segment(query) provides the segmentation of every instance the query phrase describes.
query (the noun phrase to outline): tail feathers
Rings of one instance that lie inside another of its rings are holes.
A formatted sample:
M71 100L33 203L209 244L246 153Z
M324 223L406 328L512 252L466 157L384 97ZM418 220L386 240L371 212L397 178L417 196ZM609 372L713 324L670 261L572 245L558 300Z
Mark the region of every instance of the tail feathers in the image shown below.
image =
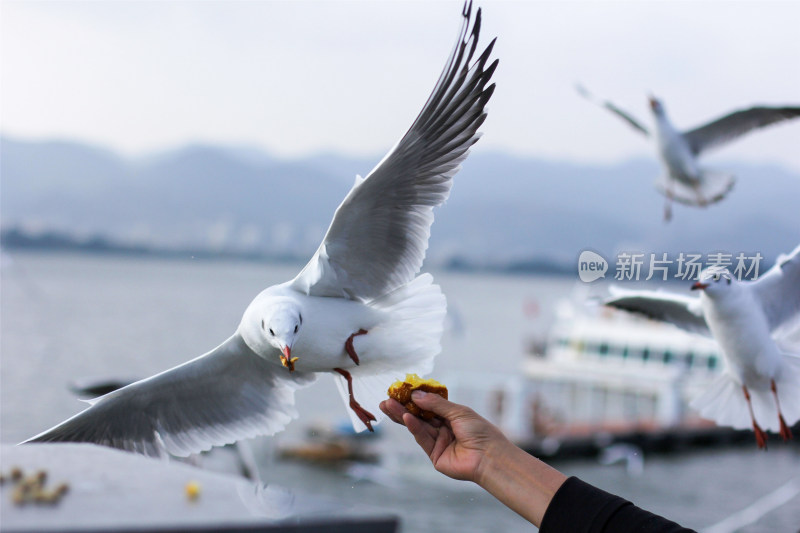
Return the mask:
M701 177L698 187L689 186L668 176L662 176L656 181L655 186L660 193L677 202L692 206L703 206L715 203L723 199L732 189L735 183L735 176L727 173L706 169L701 171Z
M369 304L390 314L389 320L371 329L367 335L360 336L355 339L357 353L376 354L362 358L361 365L351 370L354 376L359 375L391 374L400 375L420 369L423 373L432 370L433 359L441 350L441 339L444 329L444 320L446 313L446 300L438 285L433 284L433 278L428 274L423 274L399 289Z
M392 383L410 373L424 375L432 371L434 358L441 350L441 340L446 312L446 300L438 285L433 284L433 278L428 274L423 274L404 286L370 303L370 305L389 313L391 318L384 323L372 328L367 334L355 337L354 346L360 357L360 365L348 369L352 377L355 400L380 420L382 415L378 407L379 403L387 398L387 390ZM337 374L333 374L345 404L349 406L349 395L345 379ZM348 406L348 411L356 431L363 431L365 426Z
M752 423L741 383L731 374L723 373L701 394L689 404L703 417L714 421L721 426L728 426L738 429L752 429ZM779 376L775 379L782 414L789 427L800 420L800 358L786 355ZM775 400L767 380L758 387L747 387L751 398L751 403L756 421L762 429L775 432L779 431L780 427Z
M708 388L691 402L690 406L704 418L715 421L719 426L730 426L737 429L747 429L752 427L746 403L741 386L730 374L726 373L717 377Z

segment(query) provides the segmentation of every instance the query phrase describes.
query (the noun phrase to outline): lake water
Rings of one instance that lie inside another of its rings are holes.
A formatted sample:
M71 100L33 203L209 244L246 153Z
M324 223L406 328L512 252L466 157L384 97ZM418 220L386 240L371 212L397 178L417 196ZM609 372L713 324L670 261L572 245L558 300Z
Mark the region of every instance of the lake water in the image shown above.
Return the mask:
M92 377L142 378L175 365L210 350L234 331L247 304L263 287L292 278L301 265L270 265L237 261L175 260L56 254L5 254L2 263L0 321L0 441L19 442L75 413L83 407L66 388L70 381ZM296 395L300 417L276 437L257 441L262 477L268 483L341 500L344 505L365 504L403 516L403 531L536 531L530 525L472 484L450 480L434 472L403 427L384 423L375 445L384 455L398 458L399 470L374 470L367 481L357 472L277 460L270 450L302 439L311 423L338 423L348 416L331 379L324 378ZM800 475L800 441L773 445L766 454L749 447L645 458L644 474L630 477L620 466L602 466L593 461L573 461L555 465L563 471L627 498L644 507L697 529L711 525L742 509ZM437 358L434 376L491 372L497 375L515 376L529 339L547 329L555 301L569 293L575 281L567 278L480 275L433 272L448 298L451 316L442 352ZM783 531L796 533L800 527L800 498L796 497L740 531ZM469 405L469 398L452 398Z

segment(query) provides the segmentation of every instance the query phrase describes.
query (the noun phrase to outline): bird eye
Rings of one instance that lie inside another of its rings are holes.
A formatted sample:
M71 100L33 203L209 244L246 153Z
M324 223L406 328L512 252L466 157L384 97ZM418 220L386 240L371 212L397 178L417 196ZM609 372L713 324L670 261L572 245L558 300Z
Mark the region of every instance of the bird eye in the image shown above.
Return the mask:
M274 332L270 327L269 332L271 336L275 336L275 333Z
M295 324L294 333L297 333L299 328L299 327L300 326L296 325Z

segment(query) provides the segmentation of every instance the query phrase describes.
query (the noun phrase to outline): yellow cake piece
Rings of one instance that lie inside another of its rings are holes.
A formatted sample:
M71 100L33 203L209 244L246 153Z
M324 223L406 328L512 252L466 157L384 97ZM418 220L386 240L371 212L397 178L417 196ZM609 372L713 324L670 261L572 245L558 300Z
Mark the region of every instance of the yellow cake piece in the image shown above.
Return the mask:
M429 420L436 416L433 412L420 409L411 399L412 392L416 390L437 394L446 399L448 398L448 392L446 386L433 379L424 379L415 374L407 374L404 381L398 381L392 384L388 390L388 395L403 405L411 413L424 419Z

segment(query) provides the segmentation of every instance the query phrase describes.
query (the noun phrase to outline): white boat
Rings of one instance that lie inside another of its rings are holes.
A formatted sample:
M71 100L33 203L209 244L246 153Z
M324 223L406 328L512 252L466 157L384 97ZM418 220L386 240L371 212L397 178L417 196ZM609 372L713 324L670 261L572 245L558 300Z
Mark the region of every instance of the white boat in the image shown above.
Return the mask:
M673 326L597 305L588 304L584 293L557 303L552 325L543 341L529 344L536 347L522 359L520 371L508 374L452 375L445 378L454 400L467 403L498 426L512 439L531 450L555 453L567 443L597 450L616 441L634 442L646 446L658 447L666 440L678 447L700 441L707 442L727 438L712 422L702 419L689 408L689 401L721 372L724 362L714 339L686 332Z
M709 422L700 419L688 406L690 399L722 370L723 360L713 339L686 332L673 326L604 307L587 308L566 300L559 303L554 324L549 333L543 354L534 354L523 362L523 370L534 398L535 436L540 437L544 434L588 434L604 431L615 433L638 430L659 430L664 428L710 426Z

